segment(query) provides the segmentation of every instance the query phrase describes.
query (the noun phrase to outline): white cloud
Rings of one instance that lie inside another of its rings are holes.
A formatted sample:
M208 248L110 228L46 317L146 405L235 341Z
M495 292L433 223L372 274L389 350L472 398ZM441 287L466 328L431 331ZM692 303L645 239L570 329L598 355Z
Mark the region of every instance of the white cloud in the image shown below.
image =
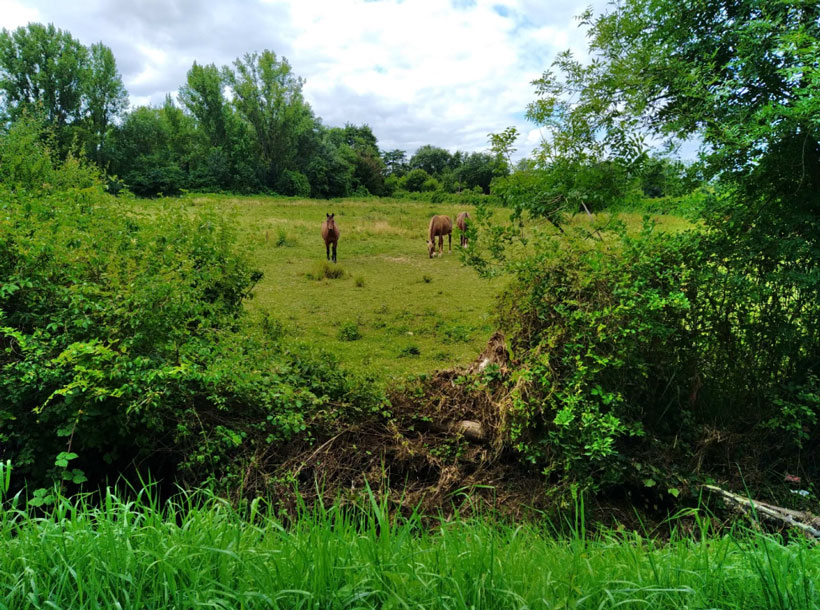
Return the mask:
M30 22L37 22L40 18L40 14L37 9L13 0L0 0L0 26L10 30L26 25Z
M487 134L514 124L524 134L533 129L521 116L534 94L530 83L546 69L559 51L570 48L583 53L585 41L574 17L584 6L565 0L546 2L539 0L328 0L320 1L164 0L91 0L80 3L59 3L48 0L32 0L24 4L8 0L0 0L0 26L14 28L33 20L53 23L87 44L100 41L112 47L133 105L141 103L161 104L166 94L177 90L194 60L201 64L226 65L248 52L270 49L289 60L295 73L305 78L305 97L326 125L369 123L384 149L400 148L412 154L418 146L429 143L452 150L481 151L488 147ZM528 154L532 149L532 135L518 141L519 157Z

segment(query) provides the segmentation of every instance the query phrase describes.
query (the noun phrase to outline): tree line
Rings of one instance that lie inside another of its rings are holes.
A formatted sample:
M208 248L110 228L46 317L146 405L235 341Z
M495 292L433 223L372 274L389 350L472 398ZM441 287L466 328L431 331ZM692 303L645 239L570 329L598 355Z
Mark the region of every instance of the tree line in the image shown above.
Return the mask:
M376 136L368 125L325 126L302 95L304 79L295 74L288 60L269 50L245 54L227 66L192 64L175 100L169 93L161 107L141 106L129 109L129 98L111 49L101 42L86 47L66 31L52 25L33 24L0 34L0 119L4 132L25 114L36 116L50 127L59 157L82 154L115 179L111 186L124 185L140 196L175 195L186 189L248 193L265 192L307 197L340 197L352 195L391 195L398 192L458 192L466 189L488 194L492 178L508 174L509 166L495 154L455 152L427 144L410 156L403 150L380 151Z

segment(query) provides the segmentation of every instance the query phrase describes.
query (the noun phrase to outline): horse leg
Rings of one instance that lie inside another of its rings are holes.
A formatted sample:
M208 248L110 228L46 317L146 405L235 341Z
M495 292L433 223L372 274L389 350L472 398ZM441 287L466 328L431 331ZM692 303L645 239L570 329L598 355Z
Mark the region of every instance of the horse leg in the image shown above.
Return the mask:
M328 242L326 242L326 248L327 260L330 260L330 243Z
M448 233L448 247L449 251L452 251L452 233Z
M334 263L338 262L337 261L337 242L333 242L333 256L332 258Z

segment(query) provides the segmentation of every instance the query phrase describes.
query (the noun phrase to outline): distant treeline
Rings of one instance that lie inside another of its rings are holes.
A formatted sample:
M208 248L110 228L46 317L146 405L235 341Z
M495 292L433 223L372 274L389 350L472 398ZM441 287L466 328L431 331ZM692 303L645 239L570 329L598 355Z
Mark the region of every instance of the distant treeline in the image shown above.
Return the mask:
M140 196L175 195L184 189L274 193L308 197L340 197L352 195L390 195L398 191L489 192L491 179L510 173L507 163L496 154L451 152L428 144L410 156L403 150L381 151L369 125L326 127L302 95L303 79L295 75L288 61L269 50L247 54L227 66L193 64L175 99L169 94L161 107L143 106L129 109L129 99L111 49L101 42L85 47L67 31L34 23L0 34L0 116L5 129L25 114L36 115L52 128L56 150L61 157L80 152L116 179L111 185L123 184Z
M515 172L538 172L541 188L580 194L589 206L600 208L623 199L627 194L648 197L678 196L692 191L700 179L690 166L663 158L650 158L636 171L608 165L568 168L524 160L513 166L510 155L517 132L510 128L501 136L490 136L495 143L490 152L452 152L432 145L422 146L411 155L402 150L380 150L376 136L368 125L325 126L302 95L303 79L294 73L288 61L269 50L247 54L227 66L193 64L175 98L168 94L163 105L132 107L111 49L101 42L85 47L67 31L33 22L27 26L0 32L0 131L5 131L24 114L33 115L49 126L58 157L83 154L110 176L109 189L115 192L125 186L139 196L174 195L187 190L268 193L302 197L397 196L441 200L456 192L466 201L490 192L491 183ZM502 181L500 194L514 189Z

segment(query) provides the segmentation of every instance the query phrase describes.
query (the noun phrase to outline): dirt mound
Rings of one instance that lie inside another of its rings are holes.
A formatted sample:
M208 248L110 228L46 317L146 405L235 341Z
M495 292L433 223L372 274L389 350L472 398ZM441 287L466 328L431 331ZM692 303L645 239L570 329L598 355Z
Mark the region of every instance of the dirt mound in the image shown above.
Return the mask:
M390 391L391 415L377 421L341 429L317 443L292 446L288 458L276 468L276 475L268 481L296 481L302 498L309 502L320 497L327 502L348 496L358 496L368 484L381 498L386 494L394 508L407 512L417 509L430 514L470 513L479 507L492 507L512 517L544 505L544 482L536 473L524 471L518 461L506 455L502 438L507 392L504 383L509 371L509 357L503 335L496 332L477 359L467 367L444 370L408 383ZM280 483L280 497L288 497L292 490Z

